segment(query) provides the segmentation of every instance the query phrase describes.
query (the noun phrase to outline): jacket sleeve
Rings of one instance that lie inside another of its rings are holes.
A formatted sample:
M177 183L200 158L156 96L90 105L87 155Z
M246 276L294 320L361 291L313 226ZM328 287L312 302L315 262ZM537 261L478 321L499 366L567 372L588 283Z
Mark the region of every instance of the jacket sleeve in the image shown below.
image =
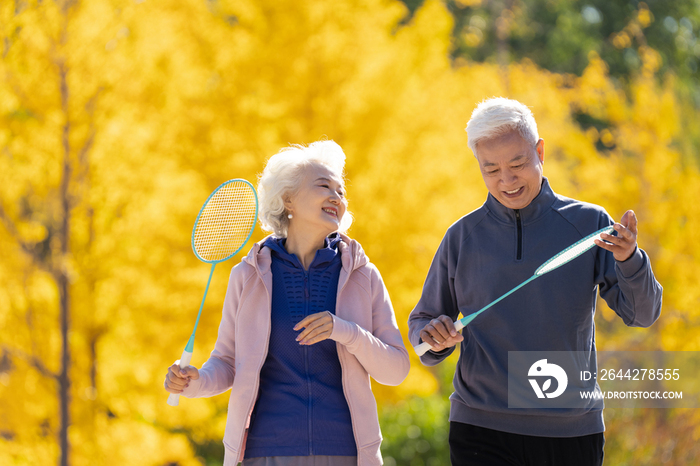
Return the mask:
M448 231L438 249L428 272L420 299L408 318L409 332L409 340L411 345L415 346L421 343L420 332L431 320L443 315L447 315L454 321L459 317L459 311L454 286L454 277L452 264L456 261L450 250L450 232ZM447 357L454 351L456 347L451 347L439 352L427 351L420 359L424 365L432 366L437 364Z
M241 298L242 289L250 268L247 264L241 263L232 269L229 280L222 313L222 317L218 332L218 337L211 355L199 371L200 378L192 381L182 394L189 398L214 396L224 392L232 387L235 374L235 330L238 308Z
M631 257L625 261L617 262L609 251L604 251L604 270L599 285L600 295L607 303L622 319L627 326L638 327L649 327L657 320L660 315L662 304L662 288L654 276L648 255L641 249L637 248Z
M612 253L598 247L597 275L596 280L599 286L600 295L607 303L622 319L627 326L638 327L650 327L659 317L662 305L662 287L655 278L648 255L638 247L629 259L621 262L615 260ZM607 220L608 224L613 224L612 218ZM601 228L606 224L601 224Z
M370 376L380 383L386 385L398 385L405 379L408 374L410 366L409 357L399 330L389 295L378 270L371 263L369 267L370 279L370 289L372 312L372 328L371 332L363 328L356 323L344 320L334 315L333 330L330 338L343 345L350 353L354 355Z

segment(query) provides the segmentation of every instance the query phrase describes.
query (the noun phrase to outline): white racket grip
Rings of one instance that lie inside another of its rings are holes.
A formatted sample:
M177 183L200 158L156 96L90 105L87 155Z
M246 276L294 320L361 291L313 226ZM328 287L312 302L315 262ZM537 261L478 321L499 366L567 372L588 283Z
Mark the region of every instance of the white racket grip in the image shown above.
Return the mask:
M179 362L179 367L182 369L188 367L192 357L192 353L185 350L182 354L181 358ZM167 401L168 405L175 407L179 405L179 394L170 394Z
M414 347L414 350L419 357L423 355L433 347L428 343L424 342ZM454 322L455 330L458 332L464 328L464 326L461 320L458 320Z

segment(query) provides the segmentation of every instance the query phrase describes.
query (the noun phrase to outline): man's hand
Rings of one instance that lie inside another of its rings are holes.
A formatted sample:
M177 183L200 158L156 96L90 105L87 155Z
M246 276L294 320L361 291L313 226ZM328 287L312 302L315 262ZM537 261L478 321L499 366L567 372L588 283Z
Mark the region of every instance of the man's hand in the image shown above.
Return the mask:
M447 315L442 315L437 318L432 320L421 330L420 335L421 339L431 345L431 350L437 352L454 346L464 340L463 336L455 330L453 321Z
M617 232L619 236L614 236L607 234L602 234L601 237L604 241L596 240L595 244L602 248L612 252L616 261L624 261L630 258L635 251L637 246L637 219L633 210L628 210L623 216L620 223L615 223L614 228Z

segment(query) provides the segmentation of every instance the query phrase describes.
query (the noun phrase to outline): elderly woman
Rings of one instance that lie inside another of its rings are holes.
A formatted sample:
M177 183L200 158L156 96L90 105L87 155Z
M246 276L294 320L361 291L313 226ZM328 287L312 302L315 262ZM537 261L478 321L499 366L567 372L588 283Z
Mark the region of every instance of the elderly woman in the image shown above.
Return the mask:
M215 349L201 370L191 366L181 371L176 363L170 367L165 383L167 391L190 397L209 397L231 389L224 443L226 466L232 466L243 460L243 466L381 465L381 436L375 402L370 385L370 376L383 385L399 385L408 374L409 361L386 288L376 267L370 263L359 244L343 234L353 221L347 209L343 176L345 156L341 148L333 141L320 141L309 145L288 147L271 157L259 180L260 218L263 228L274 233L252 247L246 258L232 269Z

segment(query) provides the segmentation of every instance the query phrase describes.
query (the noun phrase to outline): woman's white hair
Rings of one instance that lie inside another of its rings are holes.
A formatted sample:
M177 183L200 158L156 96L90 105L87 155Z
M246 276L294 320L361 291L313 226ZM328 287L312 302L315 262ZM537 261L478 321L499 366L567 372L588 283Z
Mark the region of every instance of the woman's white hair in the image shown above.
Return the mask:
M482 101L474 110L468 123L466 129L468 136L468 145L476 157L476 146L480 141L494 138L516 129L521 137L534 145L539 141L537 126L532 111L526 106L518 101L501 97L497 97Z
M293 145L283 148L269 159L259 179L257 190L260 204L259 217L263 230L271 231L278 237L287 237L289 223L288 214L284 202L286 197L296 195L305 176L305 169L309 166L316 164L324 166L331 170L338 178L344 179L345 155L341 147L333 141L324 140L312 143L307 146L301 145ZM353 219L351 213L347 209L337 230L344 234L349 228Z

